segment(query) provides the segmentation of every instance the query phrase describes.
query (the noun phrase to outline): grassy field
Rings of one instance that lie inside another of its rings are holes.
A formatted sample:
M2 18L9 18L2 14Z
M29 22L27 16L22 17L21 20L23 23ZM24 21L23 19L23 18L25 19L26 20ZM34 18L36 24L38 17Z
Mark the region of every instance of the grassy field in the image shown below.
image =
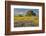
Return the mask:
M35 24L33 25L38 25L39 21L39 18L36 16L26 17L28 16L22 17L20 17L14 16L14 23L18 21L31 21Z

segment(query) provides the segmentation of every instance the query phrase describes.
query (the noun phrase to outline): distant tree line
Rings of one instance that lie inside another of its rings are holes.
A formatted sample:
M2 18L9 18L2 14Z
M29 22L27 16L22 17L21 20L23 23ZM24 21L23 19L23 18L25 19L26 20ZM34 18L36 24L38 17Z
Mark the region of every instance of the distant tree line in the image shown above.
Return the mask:
M31 10L27 11L27 12L25 16L36 16L36 12L35 14L32 10ZM24 15L20 14L17 16L24 17L22 16Z

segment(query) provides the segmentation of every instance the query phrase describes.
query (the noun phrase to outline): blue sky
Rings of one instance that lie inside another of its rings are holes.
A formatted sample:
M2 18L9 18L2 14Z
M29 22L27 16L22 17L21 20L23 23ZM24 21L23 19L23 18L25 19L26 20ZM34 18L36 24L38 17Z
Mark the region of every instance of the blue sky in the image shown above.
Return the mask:
M30 9L18 8L14 8L14 15L23 14L23 15L27 13L27 11L31 10L35 13L36 13L37 16L39 13L39 9Z

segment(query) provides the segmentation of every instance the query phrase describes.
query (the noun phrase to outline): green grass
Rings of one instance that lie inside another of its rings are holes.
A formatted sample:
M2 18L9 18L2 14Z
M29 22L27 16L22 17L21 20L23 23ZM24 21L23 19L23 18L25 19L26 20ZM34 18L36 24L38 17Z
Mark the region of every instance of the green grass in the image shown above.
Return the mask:
M39 18L37 16L33 16L32 18L32 16L30 17L24 16L26 17L20 17L14 16L14 23L18 21L31 21L35 24L33 25L38 25L39 21Z

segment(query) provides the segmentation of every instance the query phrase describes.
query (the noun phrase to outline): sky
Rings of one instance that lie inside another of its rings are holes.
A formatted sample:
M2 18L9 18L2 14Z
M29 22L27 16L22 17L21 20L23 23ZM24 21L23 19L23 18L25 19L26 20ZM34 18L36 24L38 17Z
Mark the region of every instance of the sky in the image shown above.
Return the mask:
M27 11L31 10L35 13L36 13L37 16L39 13L39 9L31 9L19 8L14 8L14 16L20 14L21 14L25 15L27 12Z

